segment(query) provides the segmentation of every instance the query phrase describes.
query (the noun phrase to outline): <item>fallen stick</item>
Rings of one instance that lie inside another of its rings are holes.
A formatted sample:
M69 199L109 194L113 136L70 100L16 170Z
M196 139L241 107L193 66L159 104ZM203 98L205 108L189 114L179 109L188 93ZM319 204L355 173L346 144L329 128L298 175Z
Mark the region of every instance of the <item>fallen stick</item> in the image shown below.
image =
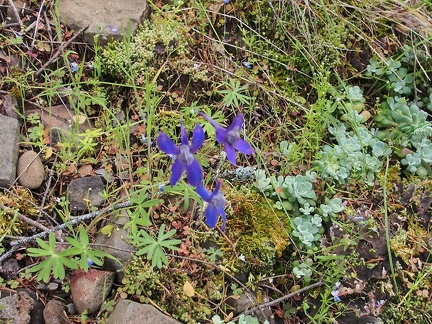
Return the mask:
M129 201L125 201L127 202L117 204L112 207L107 208L96 211L86 214L82 215L70 220L69 222L59 225L40 233L34 235L29 237L24 238L20 240L11 242L11 249L4 253L0 257L0 263L10 256L14 252L22 245L28 243L37 239L45 236L52 232L53 232L67 228L68 226L75 225L79 223L96 217L102 214L112 212L112 211L128 207L131 205Z
M322 286L325 284L321 281L319 281L315 283L297 290L291 293L276 299L272 301L261 304L253 308L245 310L242 314L243 315L247 315L257 312L255 311L260 311L263 309L277 304L295 296L301 293L308 291L308 290ZM235 318L230 319L235 322L238 318L239 317L235 317Z
M20 27L20 32L22 33L24 29L24 25L21 19L17 9L13 1L14 0L8 0L9 4L13 11L16 19Z

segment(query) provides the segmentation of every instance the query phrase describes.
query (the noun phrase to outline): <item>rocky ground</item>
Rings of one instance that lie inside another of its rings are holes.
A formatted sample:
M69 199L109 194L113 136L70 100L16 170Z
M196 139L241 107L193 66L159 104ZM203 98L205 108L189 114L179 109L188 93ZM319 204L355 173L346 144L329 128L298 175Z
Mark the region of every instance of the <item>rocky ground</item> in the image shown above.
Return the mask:
M62 291L58 282L52 281L35 287L21 288L16 291L2 291L0 301L0 319L16 324L35 323L59 324L70 323L67 315L86 313L91 314L99 311L114 282L121 284L121 274L116 271L122 268L121 264L107 260L105 267L110 270L99 270L93 269L86 273L79 270L70 275L70 292ZM146 1L80 1L61 0L58 5L62 22L77 33L83 41L93 43L94 35L103 32L105 42L110 38L122 38L120 31L126 25L134 29L149 15L149 8ZM50 181L50 175L43 162L44 157L22 144L20 137L20 119L15 112L16 104L8 92L2 92L2 115L0 115L0 173L0 186L7 187L17 184L31 190L38 190L45 182ZM82 177L71 181L69 185L68 194L72 209L76 212L83 212L89 204L96 207L101 206L105 201L100 194L105 188L103 181L104 174L91 170L81 170ZM131 301L121 300L114 308L106 323L178 323L152 306ZM123 263L127 262L135 249L123 239L128 235L122 227L125 218L121 216L112 221L119 226L110 237L103 235L96 237L96 242ZM70 113L66 107L60 106L52 110L53 114L48 116L43 109L34 107L26 112L41 115L46 129L60 128L69 131ZM21 18L25 16L26 3L18 0L7 5L6 24L22 24ZM20 267L15 258L10 258L7 253L2 256L1 274L8 280L16 279ZM47 302L44 306L35 291L43 294ZM20 245L15 248L20 251Z
M118 190L115 204L106 189L116 179L125 184L146 182L146 172L138 174L142 161L141 156L129 161L120 151L109 168L101 163L67 161L67 167L56 177L56 167L61 163L54 153L63 137L98 130L93 119L80 120L63 96L47 109L47 103L41 104L29 93L19 103L15 92L29 79L37 80L35 87L40 92L47 86L42 76L48 67L60 64L57 72L62 70L63 55L84 57L94 43L95 35L99 40L97 46L103 46L114 39L121 40L126 27L133 31L149 16L151 9L146 1L82 0L58 0L60 22L54 22L53 5L50 1L36 1L4 0L0 11L4 26L5 38L27 36L28 50L8 55L0 48L0 76L13 77L16 68L24 75L25 67L20 65L20 54L36 63L29 78L17 78L16 85L0 88L0 209L12 225L16 218L26 224L25 228L3 237L0 259L0 274L3 280L0 292L0 321L15 323L94 323L96 317L105 323L186 323L191 317L210 318L210 311L206 306L197 310L191 307L207 301L217 310L227 310L212 301L223 299L233 312L224 319L253 313L262 323L266 319L271 323L290 323L290 312L299 311L292 323L307 322L309 316L330 313L341 323L383 323L382 316L386 304L393 303L388 313L397 312L405 299L409 300L418 314L430 300L432 295L426 269L430 266L430 207L432 203L430 178L401 177L400 163L388 167L386 191L382 188L383 169L372 188L353 182L335 190L344 200L344 207L348 210L333 223L329 222L322 228L323 238L318 244L324 253L316 257L312 283L306 282L304 274L298 277L283 268L292 267L295 257L307 263L309 259L291 246L285 232L277 227L290 225L268 218L268 203L249 189L244 192L226 191L230 198L231 228L214 236L202 229L202 216L186 197L177 201L168 193L165 206L159 205L153 219L158 226L166 220L182 239L179 252L169 257L182 265L169 267L166 273L147 271L150 265L134 257L137 248L126 239L132 230L128 224L132 214L126 209L132 203L123 199L125 191ZM38 238L48 239L48 232L54 233L57 253L67 244L68 226L85 223L95 249L108 253L115 258L105 258L102 266L96 266L88 259L89 271L77 270L67 272L63 281L50 276L45 281L26 271L36 259L25 255ZM39 150L27 136L23 119L35 116L40 120L47 149ZM164 309L143 294L129 281L136 276L139 288L154 289L161 301L168 300L180 310L179 322L168 314L178 309ZM137 124L129 135L134 136L134 153L147 150L152 144L147 142L145 125ZM276 172L282 169L275 146L269 144L270 152L261 152L270 171ZM240 32L231 20L223 23L222 33L227 44L239 41ZM188 95L182 87L168 90L163 105L178 104ZM216 13L223 17L229 1L216 1L207 8L214 16L205 18L216 22ZM255 278L244 269L259 269L256 273L264 273L273 266L284 274L279 276ZM143 104L121 97L124 92L120 91L111 98L113 107ZM58 206L64 207L65 200L69 202L69 222L65 223L52 212ZM349 59L351 72L354 65L366 66L371 55L364 50L359 57ZM249 181L230 171L220 176L240 186ZM388 212L393 260L389 259L389 245L383 213L384 208ZM263 116L272 116L273 112L262 113L268 106L257 104L253 116L258 120ZM262 136L272 144L276 126L269 125ZM208 85L203 86L200 80L189 93L211 92ZM26 202L22 209L35 217L16 211L14 196ZM218 169L218 158L210 152L207 169ZM177 113L161 109L169 122L178 123ZM190 233L193 225L206 239L194 246L197 237ZM254 75L249 62L242 57L239 66ZM120 149L112 142L104 143L104 153ZM398 285L402 287L402 302L392 300ZM233 267L229 270L221 262L222 249ZM398 282L392 280L388 270L395 262ZM167 48L157 43L154 53L165 56ZM119 120L125 120L124 110L110 112ZM208 62L214 62L200 50L193 54ZM240 248L251 252L252 258L246 260ZM390 53L394 43L380 46ZM84 60L84 69L91 70L91 63ZM277 97L266 88L266 98ZM155 7L161 8L165 1L155 1ZM254 83L260 85L264 82L255 75ZM223 51L215 45L215 58ZM300 160L297 173L306 168ZM143 118L131 112L133 121ZM415 279L422 270L426 278ZM197 63L193 67L197 75L200 67ZM236 219L233 215L238 215L249 220ZM37 44L37 35L45 41ZM292 118L302 113L294 110ZM155 195L162 195L163 185ZM170 216L175 212L180 216L174 219ZM280 261L275 261L277 247ZM324 293L329 303L322 303ZM326 324L326 317L316 321ZM222 281L225 288L215 286ZM261 237L254 236L259 228ZM311 308L299 310L305 304ZM77 66L70 64L72 73ZM207 258L201 256L211 250ZM227 295L216 295L222 290ZM143 79L134 80L143 85ZM130 175L133 168L136 179ZM171 279L179 281L169 285ZM133 264L125 270L125 264Z

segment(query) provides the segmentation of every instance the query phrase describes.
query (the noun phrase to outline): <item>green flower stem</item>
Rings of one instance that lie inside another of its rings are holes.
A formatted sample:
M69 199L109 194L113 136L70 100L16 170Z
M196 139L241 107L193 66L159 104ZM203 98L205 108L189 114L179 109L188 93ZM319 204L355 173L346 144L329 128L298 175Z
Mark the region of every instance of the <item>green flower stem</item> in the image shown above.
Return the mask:
M388 174L389 162L389 158L387 155L385 173L384 177L382 181L383 193L384 212L385 220L384 218L385 224L385 232L387 249L389 261L390 268L396 293L398 293L398 286L396 280L396 276L395 274L391 248L390 243L390 236L389 232L390 232L388 215L387 196L387 184Z

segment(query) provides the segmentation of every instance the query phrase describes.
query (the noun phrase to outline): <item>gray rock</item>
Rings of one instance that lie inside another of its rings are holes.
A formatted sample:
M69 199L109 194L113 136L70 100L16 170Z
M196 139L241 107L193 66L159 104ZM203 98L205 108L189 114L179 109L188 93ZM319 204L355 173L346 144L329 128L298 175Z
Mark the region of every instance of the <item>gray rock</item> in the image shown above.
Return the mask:
M21 267L19 266L18 262L15 258L11 258L6 260L0 268L0 274L7 280L12 280L16 278L19 271Z
M71 295L75 308L78 313L83 313L86 309L89 315L99 310L102 304L110 292L113 282L115 274L111 272L91 269L87 272L79 270L73 272L70 279L70 285Z
M21 155L18 161L18 180L21 185L29 189L36 189L40 187L45 177L45 172L43 164L39 154L35 152L30 150Z
M256 307L259 303L256 297L255 293L241 293L239 298L230 298L226 301L230 306L234 308L234 315L236 316L242 313L246 310ZM257 316L261 323L267 320L271 324L275 323L270 307L268 307L263 309L257 310L254 315ZM269 298L265 293L263 297L263 302L268 302Z
M23 292L27 294L33 300L34 304L34 306L30 313L31 320L30 321L31 324L45 324L43 317L44 304L42 304L40 296L33 290L29 288L17 288L15 293Z
M121 271L125 264L131 260L132 254L136 251L136 247L131 244L127 241L129 230L124 229L123 226L129 219L129 217L126 210L122 209L118 216L114 213L111 214L107 224L111 224L114 225L111 235L105 235L99 232L96 236L95 242L96 244L95 248L100 249L114 256L117 260L114 260L110 258L105 258L104 265L105 270L116 272L116 282L120 284L125 275Z
M83 35L83 40L91 44L94 44L94 37L96 34L105 35L105 38L99 37L99 43L104 45L110 38L119 39L123 39L122 31L130 29L133 33L141 22L148 17L150 10L146 0L125 0L121 1L113 0L96 0L92 1L84 0L59 0L59 6L60 18L62 22L72 29L78 30L84 27L89 26Z
M18 145L20 128L19 130L19 123L16 119L0 115L0 139L1 137L0 146L0 186L6 186L14 182L16 175L16 168L18 157L19 149Z
M34 306L34 300L25 292L21 291L11 296L5 297L0 299L0 316L1 320L8 323L10 322L16 324L25 324L30 323L31 318L30 313Z
M72 180L69 185L68 190L69 196L70 206L73 211L82 211L87 210L89 206L93 206L98 207L102 205L106 200L100 195L105 189L102 179L98 176L89 176L91 177L86 177Z
M53 300L55 299L51 300L47 303L43 312L44 320L45 320L45 324L67 324L71 323L68 318L64 309L65 309L65 304L58 300Z
M150 324L160 323L169 324L176 324L181 323L176 320L164 314L151 305L137 303L129 300L121 299L116 305L113 312L109 316L107 320L106 324L131 323Z

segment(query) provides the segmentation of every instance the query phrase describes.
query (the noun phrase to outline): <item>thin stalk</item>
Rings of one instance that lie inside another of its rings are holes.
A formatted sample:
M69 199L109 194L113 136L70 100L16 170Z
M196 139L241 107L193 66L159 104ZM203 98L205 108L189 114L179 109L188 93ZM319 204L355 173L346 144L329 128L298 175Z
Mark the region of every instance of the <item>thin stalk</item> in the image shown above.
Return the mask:
M386 164L385 174L383 179L382 182L383 193L384 213L385 231L387 250L389 261L390 268L393 280L394 288L395 292L398 293L398 287L397 285L395 272L393 263L392 254L390 243L390 232L388 215L387 200L387 183L388 175L389 161L389 157L387 157Z

